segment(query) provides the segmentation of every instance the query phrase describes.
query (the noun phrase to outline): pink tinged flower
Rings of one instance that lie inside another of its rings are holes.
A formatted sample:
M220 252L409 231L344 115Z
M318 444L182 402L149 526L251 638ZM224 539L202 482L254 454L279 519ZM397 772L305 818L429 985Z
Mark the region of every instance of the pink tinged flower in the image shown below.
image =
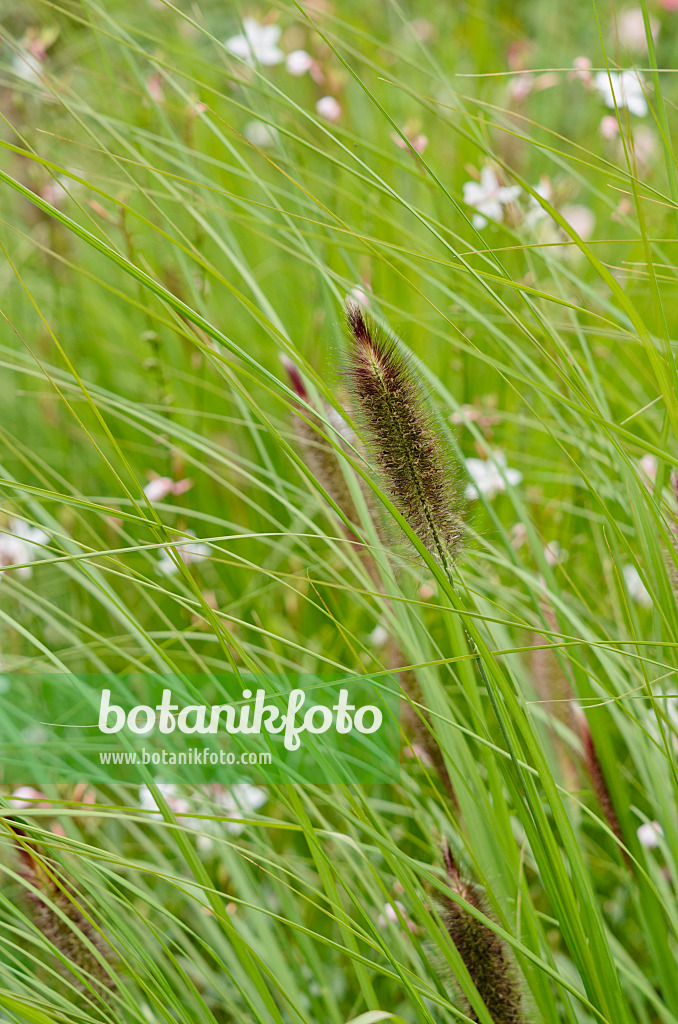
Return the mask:
M189 490L193 485L193 480L188 478L176 481L169 477L162 477L158 476L151 479L147 485L143 488L143 492L147 498L151 503L162 500L169 495L178 496Z
M622 12L617 19L616 32L619 41L630 51L636 53L647 53L647 39L642 8L638 7L628 9ZM659 23L656 18L650 16L650 30L653 39L656 43L659 31Z
M162 87L162 77L158 72L149 76L146 83L146 89L151 99L156 103L160 103L164 102L164 95Z
M609 140L613 139L619 134L619 125L616 117L612 115L604 115L601 120L599 127L600 134L604 139Z
M621 72L613 72L602 71L595 74L594 85L607 107L615 109L615 101L618 108L626 107L631 114L642 117L648 113L648 106L644 90L644 81L640 73L634 70L625 70Z
M629 563L622 567L622 573L630 599L643 608L651 608L653 604L652 598L645 585L636 567Z
M586 240L590 238L595 227L596 220L595 215L591 209L585 206L577 204L573 204L564 206L561 211L562 215L565 220L575 232L582 240Z
M660 842L660 838L664 835L662 827L657 821L643 823L637 830L637 836L641 846L647 849L653 849L658 847Z
M518 199L522 191L520 186L502 186L494 169L486 164L480 172L480 181L468 181L463 184L463 201L478 212L473 216L473 225L477 228L485 227L489 220L501 223L504 218L504 207Z
M225 45L226 49L252 66L256 65L269 66L280 64L284 59L283 51L277 46L281 33L280 26L273 24L261 24L255 19L247 16L243 21L243 32L233 36L226 40Z
M397 147L404 150L409 150L410 146L414 149L417 154L422 154L428 146L429 141L427 136L421 133L408 136L406 142L398 133L392 133L391 138ZM410 145L408 147L408 141Z
M491 500L499 493L505 491L508 485L515 486L521 483L523 476L520 471L507 467L506 456L501 451L495 451L488 459L469 458L464 461L472 482L467 483L464 495L470 500L478 499L482 495Z
M10 569L17 566L16 573L19 578L28 579L32 574L32 567L28 564L41 554L39 549L50 541L48 535L40 529L29 526L22 521L13 518L8 525L8 532L0 535L0 569Z
M385 928L389 922L400 926L402 921L409 932L416 932L417 928L416 924L406 916L406 910L404 906L401 902L396 900L394 903L384 903L383 914L379 915L378 923L381 928Z
M289 73L296 77L301 76L310 71L315 62L312 56L303 49L299 49L291 52L287 55L285 62L286 68Z
M335 97L328 95L320 98L315 105L316 112L325 119L331 122L336 122L341 115L342 111L341 106Z
M366 308L370 307L370 298L367 292L361 286L354 286L348 293L349 298L360 304L362 306Z
M648 486L653 485L658 471L658 463L656 458L653 454L646 453L639 461L639 470L644 482Z
M586 84L590 84L592 80L592 76L591 72L592 64L591 60L585 56L578 56L573 62L573 69L572 76L581 80Z
M205 543L188 539L184 539L176 542L172 547L180 559L187 565L200 562L209 558L211 554L211 546ZM162 575L174 575L178 570L178 566L175 560L170 556L169 552L164 550L156 566L156 571ZM188 529L187 533L194 537L194 532Z
M20 786L13 790L12 795L7 799L11 802L13 809L26 809L34 806L38 803L49 804L45 795L33 787L29 786Z
M669 11L673 11L678 10L678 0L658 0L659 5L665 10Z
M561 547L560 543L556 540L546 543L544 550L544 556L548 565L552 567L565 562L569 557L569 552Z
M274 146L278 139L278 132L275 127L259 120L252 120L247 123L243 130L244 137L256 148L270 148Z

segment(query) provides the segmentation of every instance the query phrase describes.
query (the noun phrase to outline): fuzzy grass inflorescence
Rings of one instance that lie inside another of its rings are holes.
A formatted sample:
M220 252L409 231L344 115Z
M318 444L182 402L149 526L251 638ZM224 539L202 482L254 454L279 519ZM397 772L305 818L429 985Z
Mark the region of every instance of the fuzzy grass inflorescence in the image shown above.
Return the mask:
M347 322L350 334L350 346L346 380L365 442L395 505L423 544L447 567L457 558L464 538L464 525L459 492L455 481L454 464L447 452L410 362L403 353L396 338L387 334L365 316L357 303L349 302L346 309Z
M503 940L490 928L450 897L442 897L442 918L449 935L457 949L466 968L493 1021L497 1024L524 1024L525 1019L522 1004L522 996L515 969ZM476 885L463 878L446 842L443 847L443 852L450 889L468 904L488 916L485 903ZM465 1011L472 1021L480 1020L466 999Z

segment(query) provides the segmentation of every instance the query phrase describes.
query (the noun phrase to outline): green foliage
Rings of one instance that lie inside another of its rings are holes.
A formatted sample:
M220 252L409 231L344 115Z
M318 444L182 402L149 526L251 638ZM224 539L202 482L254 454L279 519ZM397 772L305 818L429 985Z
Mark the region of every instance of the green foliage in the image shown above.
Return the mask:
M268 787L265 805L237 807L225 793L62 789L21 806L22 827L67 904L90 960L117 982L104 990L37 925L16 839L1 820L0 1007L11 1021L347 1022L468 1020L460 1006L492 1024L437 906L450 894L439 845L446 838L460 873L483 898L482 920L515 964L528 1020L545 1024L677 1024L678 840L676 749L676 503L669 477L677 458L676 164L671 136L678 20L670 5L642 8L648 35L632 46L621 7L568 4L297 3L285 0L255 9L204 0L196 4L4 1L1 61L0 468L0 686L29 671L213 673L233 665L266 672L373 671L409 666L418 686L409 708L435 739L444 765L437 771L405 728L401 778L381 787ZM473 503L472 535L451 583L338 425L345 296L368 302L372 318L398 332L416 357L448 443L493 485ZM293 77L283 63L248 66L225 46L248 15L280 26L280 49L311 53L312 71ZM337 453L354 507L348 517L306 456L296 424L305 408L308 432ZM640 67L649 112L605 106L599 72ZM370 515L371 496L412 543L389 553ZM466 204L494 173L494 210ZM299 366L308 402L289 383L282 356ZM336 122L315 109L326 95L340 103ZM656 820L656 847L641 844L636 830Z

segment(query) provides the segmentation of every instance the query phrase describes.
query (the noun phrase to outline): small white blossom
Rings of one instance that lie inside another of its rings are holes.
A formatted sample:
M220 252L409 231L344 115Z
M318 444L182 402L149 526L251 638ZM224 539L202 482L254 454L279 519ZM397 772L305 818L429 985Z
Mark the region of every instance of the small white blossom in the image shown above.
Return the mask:
M11 68L14 75L24 81L30 84L40 84L43 73L42 63L38 58L29 52L15 54L12 61Z
M39 548L48 543L49 539L48 535L40 529L29 526L22 521L13 518L8 525L8 532L0 535L0 569L21 566L16 571L18 577L25 579L31 578L32 568L28 564L40 555Z
M143 493L151 503L162 500L170 494L176 496L183 494L193 486L193 482L190 478L186 478L179 481L175 481L169 477L162 477L158 476L150 480L143 489Z
M601 120L599 127L600 134L604 139L609 140L616 138L619 133L619 125L616 117L612 115L604 115Z
M569 556L569 552L561 547L560 543L556 540L546 543L544 550L545 559L548 565L552 567L565 562Z
M33 806L39 801L45 802L46 796L32 786L20 786L14 789L9 799L12 803L13 809L26 809Z
M187 565L204 560L210 557L211 551L210 545L196 540L185 539L178 541L172 545L180 559ZM167 551L163 551L156 567L157 572L162 575L172 575L178 571L178 566ZM186 533L194 537L193 531L187 529Z
M645 116L648 112L648 106L644 91L644 81L640 73L634 70L625 70L621 72L613 72L602 71L595 74L594 84L606 105L611 109L615 109L615 98L617 107L627 107L630 113L640 117Z
M243 132L245 138L254 146L258 148L270 148L276 144L278 137L278 133L276 128L260 120L251 120L245 126Z
M650 487L654 484L658 469L658 463L656 457L649 453L645 453L639 461L639 470L644 482Z
M244 60L251 65L274 66L284 61L284 55L281 49L277 46L281 33L281 28L274 24L260 24L255 18L247 17L243 19L243 32L233 36L226 40L225 45L230 52Z
M341 106L335 97L327 95L320 98L315 105L316 112L325 119L331 122L336 122L342 114Z
M661 826L657 821L643 823L637 830L637 836L640 843L645 849L653 849L659 846L660 837L664 834Z
M370 307L370 298L366 291L361 286L354 286L348 293L349 297L356 301L362 306L366 308Z
M647 39L642 8L638 7L625 10L618 16L616 29L619 41L630 51L637 53L647 53ZM659 23L654 16L649 17L651 35L655 42L659 31Z
M215 786L214 801L222 808L231 813L232 818L246 817L258 811L268 800L268 793L264 788L247 783L239 783L229 786ZM227 831L233 835L240 835L246 826L245 822L233 820L226 824Z
M389 637L388 631L382 624L378 624L372 631L369 636L369 641L372 646L377 647L382 647L387 641Z
M298 77L306 73L311 70L315 63L313 57L303 49L299 49L288 53L285 63L287 71L293 76Z
M504 220L504 206L517 200L522 191L520 186L502 186L494 169L487 165L482 168L480 176L480 182L468 181L463 184L463 201L478 212L473 216L473 225L477 228L483 228L489 220L500 223Z
M629 595L634 602L644 608L651 608L653 604L652 598L647 589L636 567L629 563L623 566L622 573Z
M467 484L465 494L468 499L474 500L483 495L490 499L506 489L507 484L514 486L519 484L524 479L520 471L507 467L506 456L501 451L496 451L488 459L469 458L464 461L472 481Z

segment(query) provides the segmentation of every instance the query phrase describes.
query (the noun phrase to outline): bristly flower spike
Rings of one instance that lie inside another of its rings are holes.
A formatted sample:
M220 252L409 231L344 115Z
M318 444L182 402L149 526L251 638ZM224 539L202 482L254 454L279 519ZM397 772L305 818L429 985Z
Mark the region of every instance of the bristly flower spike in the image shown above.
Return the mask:
M451 898L443 898L442 920L464 963L475 986L495 1024L524 1024L521 994L514 967L504 942L495 932ZM447 843L443 844L443 852L449 886L454 893L460 896L471 906L487 915L482 896L474 884L463 879ZM466 999L465 1013L476 1023L479 1019Z
M349 302L346 311L351 343L346 376L348 386L364 440L374 458L392 501L424 545L448 569L458 554L463 540L464 525L460 510L461 503L453 471L454 461L449 458L413 370L395 338L386 334L366 319L359 305Z

